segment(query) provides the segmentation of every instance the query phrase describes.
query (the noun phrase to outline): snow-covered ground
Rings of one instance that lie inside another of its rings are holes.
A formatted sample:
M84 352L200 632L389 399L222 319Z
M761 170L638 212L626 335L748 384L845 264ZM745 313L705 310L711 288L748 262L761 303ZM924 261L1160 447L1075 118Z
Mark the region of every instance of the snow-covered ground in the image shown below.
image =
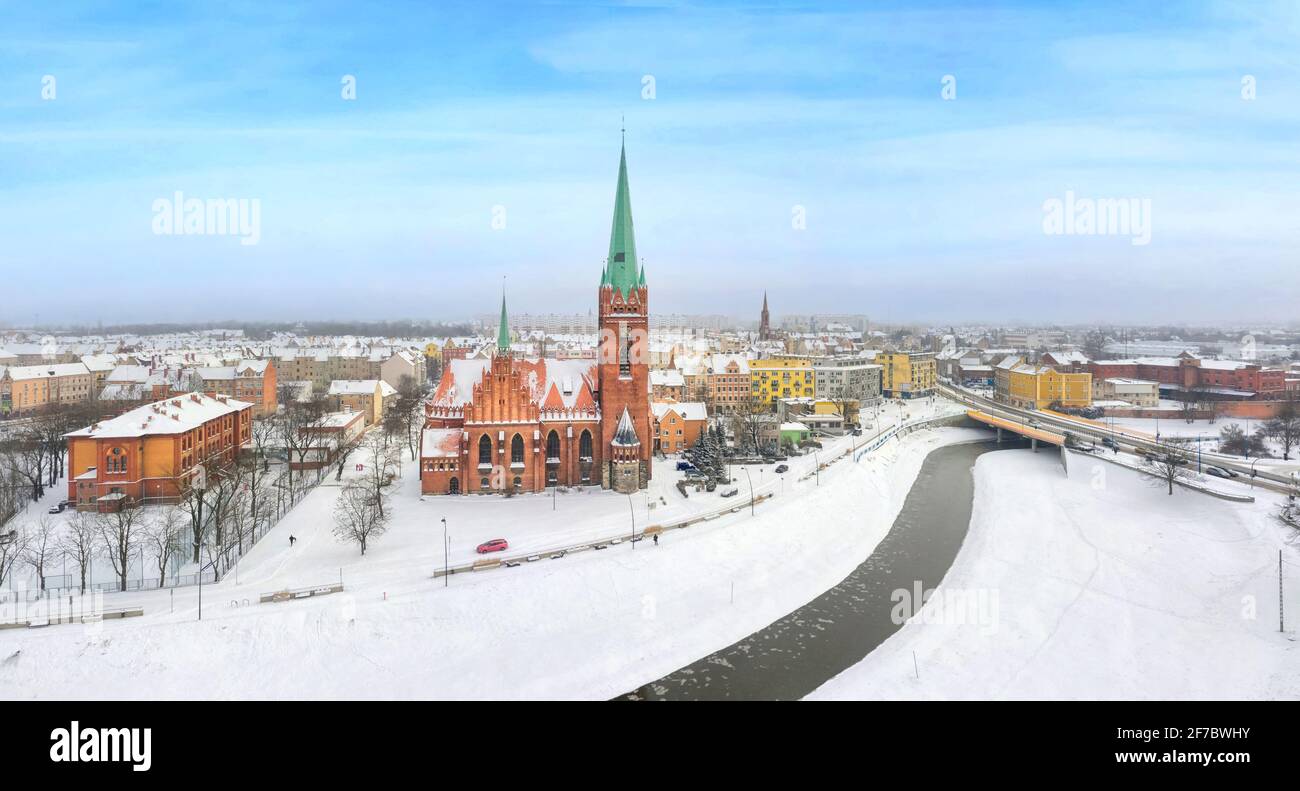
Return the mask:
M448 518L453 563L483 539L504 536L523 549L532 542L549 546L616 533L631 520L628 497L593 491L549 497L418 499L415 477L405 477L393 499L394 526L361 558L354 547L333 541L329 515L338 487L321 486L265 537L221 583L203 588L203 623L198 622L197 588L112 595L106 606L143 605L144 617L82 625L0 631L0 698L62 697L187 698L606 698L634 689L751 633L810 600L848 574L884 538L928 450L948 442L987 438L979 429L940 429L915 432L854 463L847 456L812 477L813 456L792 459L784 481L751 471L755 484L777 494L751 517L748 509L662 536L661 544L620 545L521 566L434 580L431 572L442 564L442 517ZM257 604L259 593L333 582L343 576L346 592L284 603ZM673 489L657 509L647 510L645 493L630 498L639 523L667 520L682 497ZM820 458L832 456L853 437L830 442ZM915 418L928 408L917 403L902 410ZM729 502L744 504L747 481Z
M1250 698L1295 699L1300 696L1300 648L1293 619L1284 635L1278 631L1278 550L1283 550L1289 588L1287 612L1300 612L1300 549L1294 532L1275 521L1278 496L1260 492L1254 505L1233 504L1179 489L1172 497L1136 473L1074 455L1069 479L1052 455L999 453L982 455L976 466L976 494L970 531L938 593L996 596L996 617L964 622L950 609L948 619L928 617L925 609L867 658L818 689L813 699L888 698L964 699L969 698Z
M1204 452L1218 452L1220 432L1226 427L1236 424L1244 433L1252 434L1263 425L1264 421L1222 417L1213 422L1206 420L1196 420L1190 423L1176 416L1167 419L1141 418L1113 418L1116 429L1140 432L1154 438L1159 435L1162 439L1172 437L1200 438ZM1300 448L1292 448L1292 465L1285 465L1281 459L1282 451L1280 443L1272 439L1266 439L1265 443L1274 459L1263 460L1271 467L1295 467L1296 458L1300 453ZM1109 426L1112 418L1103 418L1100 422Z

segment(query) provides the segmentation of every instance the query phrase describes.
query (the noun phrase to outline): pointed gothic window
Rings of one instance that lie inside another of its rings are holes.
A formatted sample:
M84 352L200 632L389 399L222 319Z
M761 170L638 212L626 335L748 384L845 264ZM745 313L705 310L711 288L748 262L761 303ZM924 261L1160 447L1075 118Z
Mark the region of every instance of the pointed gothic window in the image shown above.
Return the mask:
M546 445L547 462L558 462L560 458L560 440L556 431L552 430L548 435Z
M481 436L479 443L479 465L491 465L492 461L491 454L491 441L488 435L485 434Z
M520 434L515 434L512 440L511 449L511 460L512 464L524 464L524 442Z
M592 436L589 431L585 430L581 433L580 442L580 460L585 461L591 461L593 456L593 445Z

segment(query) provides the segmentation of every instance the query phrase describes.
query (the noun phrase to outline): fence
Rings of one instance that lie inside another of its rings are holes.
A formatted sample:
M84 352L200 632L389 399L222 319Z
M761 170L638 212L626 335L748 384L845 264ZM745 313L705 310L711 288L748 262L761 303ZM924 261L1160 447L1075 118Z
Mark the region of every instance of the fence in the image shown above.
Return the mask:
M170 573L160 581L159 575L146 576L144 557L140 555L140 574L128 577L124 586L116 574L107 579L87 578L86 591L109 593L168 589L198 585L201 579L204 585L220 581L223 572L241 558L297 504L319 485L327 477L328 467L315 470L286 470L271 483L267 491L275 491L275 508L272 516L254 527L244 538L243 543L232 543L222 548L217 569L210 567L210 557L202 572ZM3 593L28 602L65 594L69 591L81 591L80 575L72 572L46 575L44 592L37 588L17 589ZM178 569L182 558L192 558L193 542L191 530L187 527L180 532L172 551ZM210 513L205 520L205 534L212 523ZM292 473L293 486L289 487L288 480Z

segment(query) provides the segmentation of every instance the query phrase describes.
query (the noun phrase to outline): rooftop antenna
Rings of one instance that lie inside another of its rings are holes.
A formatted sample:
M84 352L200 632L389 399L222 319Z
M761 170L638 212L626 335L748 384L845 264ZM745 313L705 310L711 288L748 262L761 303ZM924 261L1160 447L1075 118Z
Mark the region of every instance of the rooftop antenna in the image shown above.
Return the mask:
M620 117L621 125L621 143L625 144L625 116L621 115Z

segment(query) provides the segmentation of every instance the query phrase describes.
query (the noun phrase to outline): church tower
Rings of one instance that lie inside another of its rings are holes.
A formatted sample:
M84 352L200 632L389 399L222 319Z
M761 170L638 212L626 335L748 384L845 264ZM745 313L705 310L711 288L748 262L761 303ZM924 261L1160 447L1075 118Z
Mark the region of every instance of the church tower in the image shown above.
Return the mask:
M649 350L647 290L644 267L637 260L624 146L621 150L609 250L598 293L600 343L598 369L603 455L602 486L625 494L646 487L651 471L652 426L651 422L648 354Z
M768 305L766 292L764 292L763 303L760 320L759 335L759 340L769 340L771 337Z

